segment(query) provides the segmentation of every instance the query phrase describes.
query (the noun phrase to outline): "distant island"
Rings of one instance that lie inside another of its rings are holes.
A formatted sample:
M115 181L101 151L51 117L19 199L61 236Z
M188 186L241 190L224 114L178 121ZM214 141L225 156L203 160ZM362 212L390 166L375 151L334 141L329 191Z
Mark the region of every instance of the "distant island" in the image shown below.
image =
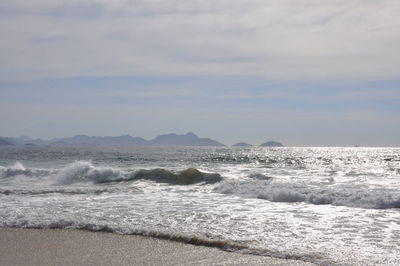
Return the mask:
M252 147L252 145L244 142L241 142L237 143L231 146L236 147Z
M48 140L38 139L33 139L26 136L22 136L17 138L10 138L0 137L0 145L25 145L29 146L38 145L74 146L113 146L117 147L132 146L225 146L225 145L217 141L207 138L200 138L191 132L183 135L178 135L174 133L157 136L155 139L147 140L141 137L133 137L129 135L115 136L106 136L104 137L96 136L78 135L71 137Z
M283 147L284 145L278 142L274 141L270 141L263 143L259 146L262 147Z

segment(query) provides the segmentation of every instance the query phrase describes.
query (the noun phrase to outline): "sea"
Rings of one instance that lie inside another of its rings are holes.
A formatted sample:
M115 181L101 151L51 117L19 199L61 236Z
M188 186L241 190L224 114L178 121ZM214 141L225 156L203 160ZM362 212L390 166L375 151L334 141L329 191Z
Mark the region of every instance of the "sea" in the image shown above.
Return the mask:
M321 265L400 265L400 148L363 148L359 147L339 148L285 147L278 148L174 147L108 147L0 146L0 227L77 229L131 235L142 235L222 248L231 252L300 260Z

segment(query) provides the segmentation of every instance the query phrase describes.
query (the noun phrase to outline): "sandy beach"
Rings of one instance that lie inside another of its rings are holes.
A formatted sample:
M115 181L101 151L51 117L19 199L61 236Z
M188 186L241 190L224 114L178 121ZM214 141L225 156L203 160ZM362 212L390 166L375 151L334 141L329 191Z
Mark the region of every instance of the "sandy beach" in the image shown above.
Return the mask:
M108 233L102 233L73 230L48 230L1 228L0 233L0 265L6 266L11 265L124 265L314 265L300 261L280 259L262 256L246 255L221 250L217 248L204 247L148 237L128 235L120 235Z

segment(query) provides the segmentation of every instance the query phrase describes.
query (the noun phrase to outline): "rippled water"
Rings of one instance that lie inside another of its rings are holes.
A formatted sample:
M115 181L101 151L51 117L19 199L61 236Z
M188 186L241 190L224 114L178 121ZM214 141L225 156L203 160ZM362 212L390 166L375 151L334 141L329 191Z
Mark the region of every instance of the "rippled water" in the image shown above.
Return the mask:
M228 249L259 254L300 259L320 264L361 265L400 265L400 148L252 148L240 149L218 148L104 148L48 147L0 147L0 226L47 228L78 228L90 230L104 230L125 234L143 234L190 241L196 239L210 244L225 243Z

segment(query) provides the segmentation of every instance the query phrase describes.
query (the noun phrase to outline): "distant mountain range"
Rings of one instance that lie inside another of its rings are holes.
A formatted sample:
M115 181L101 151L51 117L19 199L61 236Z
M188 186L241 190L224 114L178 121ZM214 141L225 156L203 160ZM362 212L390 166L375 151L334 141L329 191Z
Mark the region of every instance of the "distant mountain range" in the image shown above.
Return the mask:
M28 144L35 145L44 145L49 144L53 142L59 140L57 139L47 140L37 139L33 139L29 137L25 136L22 136L14 138L8 137L0 137L0 145L30 145Z
M51 140L35 139L25 136L14 138L0 137L0 146L13 145L27 145L25 146L40 145L75 146L113 146L117 147L132 146L217 146L225 146L225 145L217 141L207 138L200 138L190 131L188 134L179 135L174 133L161 135L151 140L147 140L141 137L133 137L129 135L115 136L107 136L103 137L97 136L77 135L72 137L52 139ZM281 143L273 141L262 143L260 146L267 147L283 147ZM253 145L243 142L232 145L235 147L250 147Z
M78 146L151 146L225 146L225 145L217 141L207 138L200 138L190 131L189 133L182 135L178 135L173 133L169 134L161 135L151 140L146 140L141 137L133 137L129 135L115 136L108 136L102 137L96 136L78 135L71 137L48 140L38 139L34 139L24 136L13 138L0 137L0 145L54 145L61 146L59 145Z

